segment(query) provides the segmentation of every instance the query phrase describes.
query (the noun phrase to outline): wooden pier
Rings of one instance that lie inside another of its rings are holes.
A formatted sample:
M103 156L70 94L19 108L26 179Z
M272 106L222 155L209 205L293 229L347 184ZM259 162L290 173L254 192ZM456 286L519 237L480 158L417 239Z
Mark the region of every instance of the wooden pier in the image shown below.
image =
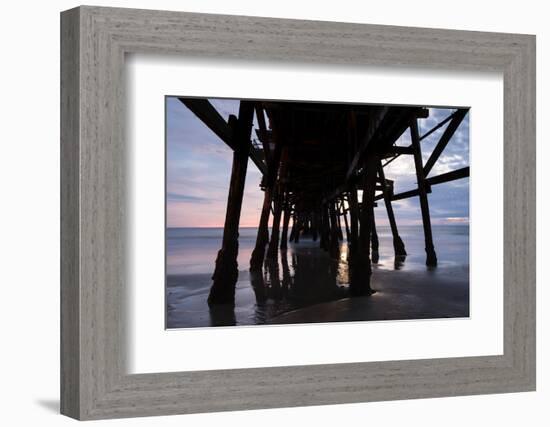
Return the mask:
M425 241L426 265L432 267L438 265L430 218L429 197L433 186L469 176L469 167L430 177L431 171L468 112L467 108L459 108L423 135L419 134L418 120L429 117L429 109L421 107L385 106L240 100L238 116L231 116L227 122L206 99L178 98L234 152L222 244L216 260L208 304L234 304L235 287L238 276L238 230L248 159L252 160L263 176L259 190L265 193L255 246L250 261L251 274L257 276L265 263L276 261L280 251L286 250L289 241L299 245L301 235L308 235L334 258L338 259L344 228L348 249L349 282L351 295L370 295L371 262L377 263L379 254L374 208L379 201L384 202L393 238L394 256L400 260L407 255L391 202L411 197L419 197ZM409 155L417 177L417 189L395 194L393 182L385 178L384 168L398 157ZM422 140L446 125L445 129L427 161L422 158ZM400 135L410 131L411 144L407 146L397 145ZM272 220L271 235L268 227L270 216ZM253 130L254 114L258 127Z

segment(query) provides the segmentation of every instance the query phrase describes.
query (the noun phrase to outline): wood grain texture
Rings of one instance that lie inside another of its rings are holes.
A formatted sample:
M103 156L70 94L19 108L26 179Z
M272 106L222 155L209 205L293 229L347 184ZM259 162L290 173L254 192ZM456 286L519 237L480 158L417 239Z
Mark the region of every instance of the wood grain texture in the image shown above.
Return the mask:
M79 78L79 14L77 9L67 12L61 23L61 77L62 99L60 115L62 124L60 132L61 138L60 163L63 168L61 175L61 234L61 340L61 375L60 379L61 393L61 412L74 417L80 416L80 388L79 375L80 369L79 340L80 336L79 327L80 309L79 280L79 181Z
M78 419L93 419L297 406L535 390L535 36L231 16L90 7L82 7L62 13L62 92L61 96L62 216L62 366L61 391L62 413ZM504 73L504 355L496 356L208 371L128 375L125 368L126 345L125 302L127 277L126 170L124 55L128 53L150 53L243 60L287 61L304 66L319 63L335 66L383 65L458 70L488 70Z

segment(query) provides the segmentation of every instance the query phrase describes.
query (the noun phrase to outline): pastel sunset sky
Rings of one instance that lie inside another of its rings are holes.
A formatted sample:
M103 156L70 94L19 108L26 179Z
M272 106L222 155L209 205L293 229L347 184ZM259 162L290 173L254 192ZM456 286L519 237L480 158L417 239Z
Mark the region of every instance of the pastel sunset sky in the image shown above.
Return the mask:
M223 227L232 160L232 150L211 131L175 97L166 97L166 120L167 180L166 185L167 227ZM456 181L433 186L429 196L432 224L446 224L467 223L469 219L469 179L461 179ZM469 113L429 174L433 176L469 165ZM240 227L257 227L264 194L260 189L261 174L249 159L241 217ZM394 189L396 193L416 188L416 180L412 156L401 156L385 168L386 178L395 180ZM398 225L409 225L422 224L418 197L393 202ZM429 117L419 121L421 135L452 113L454 109L431 108ZM209 99L226 121L230 114L238 114L239 100ZM426 161L444 130L445 126L422 141L423 156ZM375 210L377 224L384 225L388 224L384 204L381 200ZM410 145L410 136L407 130L401 137L398 145ZM256 117L253 125L257 127Z

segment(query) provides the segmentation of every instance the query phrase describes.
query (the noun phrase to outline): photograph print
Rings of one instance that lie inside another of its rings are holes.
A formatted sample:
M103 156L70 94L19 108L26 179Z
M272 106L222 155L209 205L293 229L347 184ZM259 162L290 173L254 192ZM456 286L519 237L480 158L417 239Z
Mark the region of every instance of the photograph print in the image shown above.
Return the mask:
M469 107L460 106L413 106L246 99L216 99L165 96L166 146L165 308L167 329L200 327L467 318L470 310L469 271Z

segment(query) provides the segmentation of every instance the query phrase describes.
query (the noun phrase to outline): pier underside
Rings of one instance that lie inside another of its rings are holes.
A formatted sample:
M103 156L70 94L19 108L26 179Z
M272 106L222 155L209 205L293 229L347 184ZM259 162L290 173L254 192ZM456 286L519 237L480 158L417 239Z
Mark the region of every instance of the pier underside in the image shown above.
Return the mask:
M436 268L438 260L433 239L429 201L432 186L470 176L468 167L434 176L429 174L469 110L460 107L423 135L419 134L418 120L428 118L429 108L419 107L307 103L240 100L239 114L225 121L208 100L192 98L179 99L226 144L234 151L222 245L217 256L208 302L211 307L235 304L235 291L238 280L239 224L247 165L249 157L262 175L260 189L264 198L255 244L250 257L250 276L258 301L266 297L259 280L267 269L272 277L279 277L278 269L285 266L286 251L290 242L296 247L305 238L334 260L346 257L348 289L345 294L356 297L372 295L373 266L381 257L374 208L377 203L384 203L390 229L395 263L403 262L407 255L392 205L394 201L418 196L424 234L425 265ZM417 188L401 193L394 193L394 183L385 177L385 167L399 156L410 156L416 176ZM426 161L422 155L422 140L445 125L439 141ZM410 133L410 146L398 145L398 139L406 132Z

